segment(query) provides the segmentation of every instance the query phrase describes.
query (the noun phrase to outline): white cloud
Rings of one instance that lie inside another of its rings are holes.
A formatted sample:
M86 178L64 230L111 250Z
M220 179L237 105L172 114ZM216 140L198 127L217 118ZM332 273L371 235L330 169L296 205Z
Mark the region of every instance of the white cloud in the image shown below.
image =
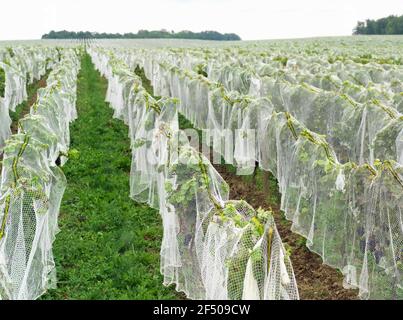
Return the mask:
M336 1L314 0L127 0L34 0L3 1L0 6L0 40L35 39L51 30L84 30L104 32L135 32L141 29L164 29L179 31L184 29L193 31L212 30L237 33L244 39L259 39L305 37L316 36L349 35L358 20L369 18L378 18L392 14L403 14L403 0L340 0Z

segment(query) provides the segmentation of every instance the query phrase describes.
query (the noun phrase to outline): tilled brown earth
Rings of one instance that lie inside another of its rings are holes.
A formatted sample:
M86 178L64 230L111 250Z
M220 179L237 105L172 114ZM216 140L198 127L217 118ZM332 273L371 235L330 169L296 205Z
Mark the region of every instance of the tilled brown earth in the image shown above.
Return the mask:
M357 290L344 289L342 285L343 278L340 272L330 267L323 264L320 256L310 251L305 247L303 238L291 231L291 223L285 220L283 213L280 210L278 205L268 204L268 199L263 191L258 189L252 179L246 179L231 172L224 166L215 165L216 169L230 186L230 198L236 200L242 199L246 201L255 208L272 209L274 214L278 230L284 243L288 244L292 248L291 257L301 299L318 300L350 300L357 299ZM277 193L277 190L271 190Z

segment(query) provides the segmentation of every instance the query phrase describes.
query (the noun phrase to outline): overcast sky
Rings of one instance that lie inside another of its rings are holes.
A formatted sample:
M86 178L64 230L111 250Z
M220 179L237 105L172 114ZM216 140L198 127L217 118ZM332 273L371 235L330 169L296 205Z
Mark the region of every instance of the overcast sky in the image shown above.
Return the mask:
M7 0L0 3L0 40L14 40L37 39L51 30L58 30L112 32L136 32L140 29L158 30L163 28L176 31L185 30L197 31L210 30L236 33L246 40L345 35L350 35L357 21L369 18L375 19L392 14L403 15L403 0L237 0L68 0Z

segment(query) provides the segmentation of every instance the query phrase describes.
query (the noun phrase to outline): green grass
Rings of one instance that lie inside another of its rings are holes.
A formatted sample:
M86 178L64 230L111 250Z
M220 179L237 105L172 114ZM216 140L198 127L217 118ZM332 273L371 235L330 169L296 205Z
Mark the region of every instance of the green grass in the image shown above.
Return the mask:
M162 284L163 280L159 270L159 255L162 236L162 222L158 212L144 205L138 204L129 198L129 176L131 160L130 143L128 137L128 127L121 121L112 119L113 110L104 101L106 93L107 83L94 68L89 55L84 55L82 62L82 68L79 76L77 105L79 117L71 127L71 147L79 151L80 157L67 163L63 169L66 175L68 183L61 209L60 224L61 231L56 238L54 249L58 279L58 288L48 292L42 299L177 299L178 295L173 288L165 288Z

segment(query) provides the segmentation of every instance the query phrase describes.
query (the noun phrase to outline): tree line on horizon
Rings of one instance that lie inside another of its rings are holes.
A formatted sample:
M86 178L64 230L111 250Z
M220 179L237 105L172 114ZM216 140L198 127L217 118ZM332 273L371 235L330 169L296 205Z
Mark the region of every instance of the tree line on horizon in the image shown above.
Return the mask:
M390 16L376 20L368 19L364 21L359 21L353 31L353 35L399 35L403 34L403 15L399 16L391 15Z
M136 33L126 33L122 34L118 33L102 33L85 31L75 32L63 30L64 31L52 31L42 36L42 39L162 39L189 39L206 40L229 41L238 41L242 39L235 33L227 33L223 34L216 31L204 31L200 32L184 31L177 32L164 30L156 31L141 30Z

